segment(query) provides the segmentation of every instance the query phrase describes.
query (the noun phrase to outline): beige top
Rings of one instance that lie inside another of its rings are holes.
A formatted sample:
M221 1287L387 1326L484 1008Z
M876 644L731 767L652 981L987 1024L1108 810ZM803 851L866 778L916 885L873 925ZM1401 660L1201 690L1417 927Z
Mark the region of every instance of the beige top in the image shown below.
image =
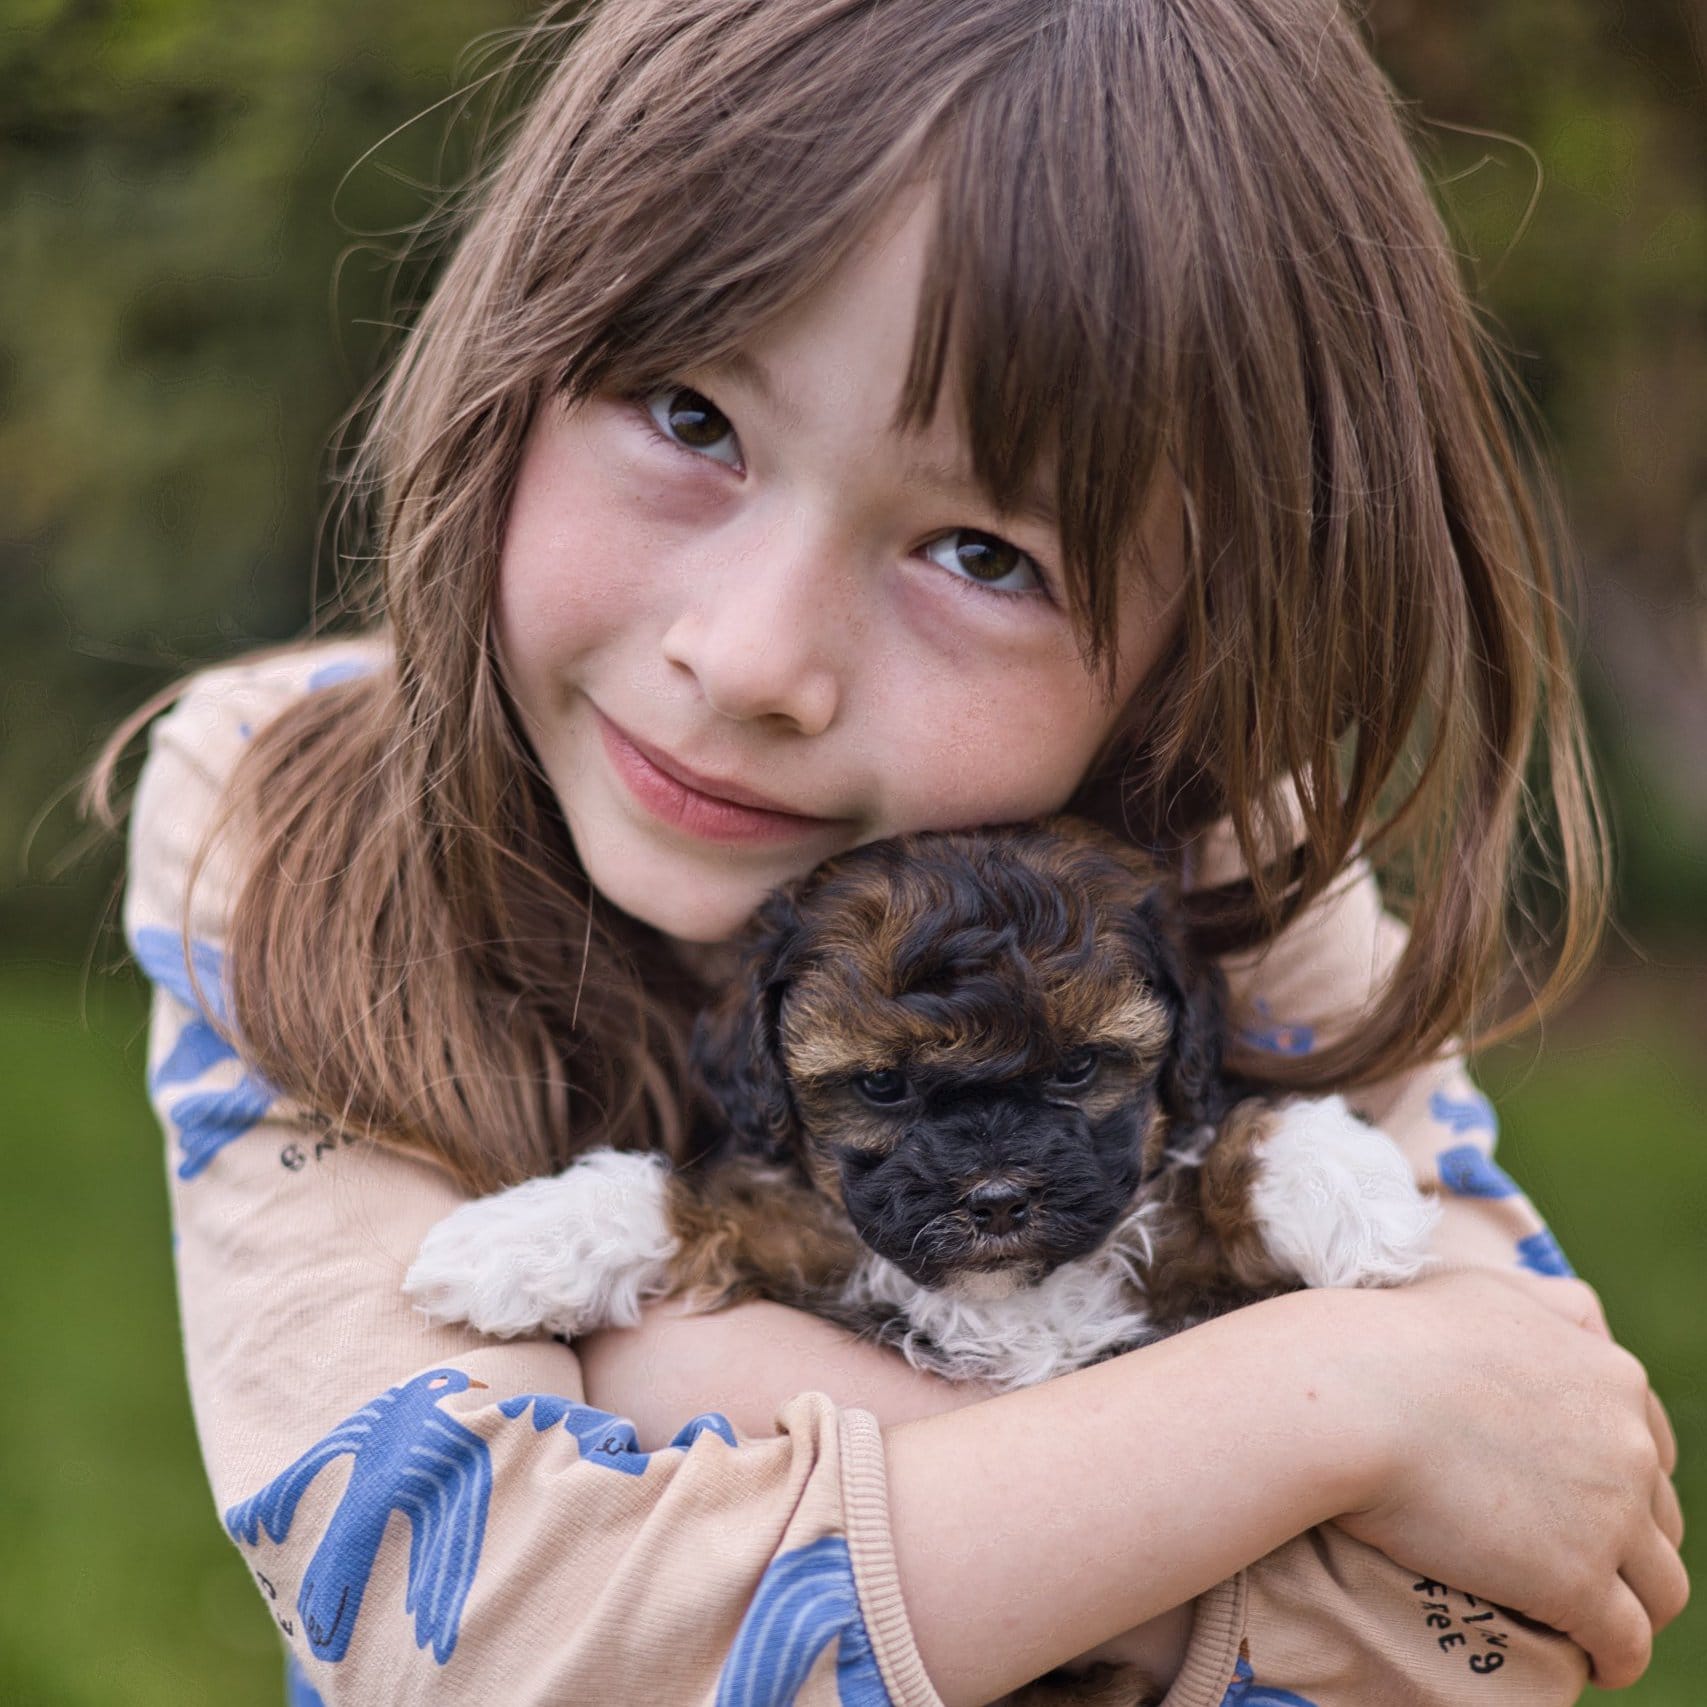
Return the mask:
M446 1176L421 1162L343 1141L327 1122L283 1103L245 1070L205 1016L220 1009L220 950L234 873L228 855L213 858L184 911L187 873L243 742L288 699L374 662L372 645L346 642L204 673L156 728L135 804L125 929L155 989L148 1079L166 1134L180 1302L192 1405L215 1502L299 1668L297 1699L342 1702L853 1704L934 1707L938 1700L912 1639L891 1549L882 1432L873 1416L807 1391L779 1408L774 1437L741 1438L720 1415L686 1419L674 1445L645 1455L625 1421L587 1406L574 1352L551 1340L499 1343L423 1321L399 1290L423 1232L459 1202ZM1421 1707L1472 1701L1494 1707L1565 1707L1583 1688L1587 1664L1576 1647L1410 1575L1330 1526L1296 1540L1201 1598L1189 1654L1167 1707ZM1357 1099L1408 1150L1424 1183L1445 1186L1441 1250L1455 1259L1554 1268L1562 1261L1532 1207L1492 1162L1493 1113L1456 1063L1426 1070ZM1325 995L1354 1010L1404 938L1361 871L1254 965L1228 967L1278 1048L1306 1048Z

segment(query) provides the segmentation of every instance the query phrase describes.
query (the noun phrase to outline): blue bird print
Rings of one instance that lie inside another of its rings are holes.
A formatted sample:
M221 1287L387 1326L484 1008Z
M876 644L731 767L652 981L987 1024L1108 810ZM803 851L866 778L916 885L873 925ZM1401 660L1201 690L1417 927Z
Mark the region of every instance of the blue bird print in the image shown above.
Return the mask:
M1447 1126L1457 1135L1478 1131L1486 1132L1491 1139L1498 1134L1498 1120L1493 1106L1487 1097L1472 1087L1465 1096L1455 1097L1444 1091L1435 1091L1429 1098L1429 1113L1434 1120Z
M401 1511L412 1528L404 1610L414 1613L416 1645L431 1646L438 1665L446 1664L456 1646L460 1617L479 1562L492 1483L490 1453L483 1439L438 1409L441 1398L484 1384L455 1369L439 1368L392 1388L343 1422L263 1489L225 1513L225 1525L233 1539L254 1547L263 1531L275 1544L287 1539L298 1504L319 1472L342 1455L354 1455L351 1477L304 1575L296 1606L314 1655L332 1663L344 1658L385 1530L392 1513Z
M1246 1655L1242 1651L1237 1660L1234 1677L1219 1707L1316 1707L1316 1703L1293 1691L1256 1684L1254 1672Z
M323 1699L308 1680L294 1656L286 1652L286 1707L325 1707Z
M785 1707L795 1699L821 1653L833 1641L837 1643L836 1674L839 1707L891 1707L891 1699L882 1680L860 1610L847 1545L840 1536L826 1536L774 1559L763 1575L719 1677L716 1707Z
M375 666L369 661L360 659L343 659L330 662L316 669L309 677L306 684L306 692L314 693L349 680L357 679L372 673Z
M1439 1176L1444 1187L1456 1195L1495 1199L1518 1195L1519 1187L1495 1161L1475 1144L1465 1144L1440 1152L1436 1159Z
M1251 1047L1266 1052L1289 1056L1307 1055L1315 1046L1316 1029L1308 1024L1294 1024L1276 1021L1268 1003L1259 997L1252 1004L1257 1015L1265 1023L1261 1027L1244 1030L1241 1034L1242 1040Z
M150 1087L156 1094L171 1086L193 1083L217 1063L237 1059L237 1052L216 1027L228 1023L221 954L207 942L191 941L187 963L180 935L155 926L138 929L131 944L136 960L148 979L191 1011L192 1017L184 1026L169 1053L151 1075ZM169 1107L170 1117L178 1129L184 1156L177 1169L179 1178L188 1181L202 1172L220 1149L252 1128L268 1111L274 1099L272 1091L260 1080L245 1072L233 1087L184 1095Z
M1575 1272L1553 1232L1545 1228L1524 1238L1517 1243L1518 1265L1535 1273L1548 1276L1574 1277Z
M531 1424L540 1434L560 1425L577 1441L582 1459L631 1475L643 1475L653 1455L641 1451L636 1431L628 1419L574 1402L557 1395L524 1394L501 1401L498 1408L507 1418L518 1418L531 1409ZM733 1447L737 1442L732 1425L722 1414L713 1412L694 1417L678 1431L666 1447L686 1450L701 1433L712 1433Z

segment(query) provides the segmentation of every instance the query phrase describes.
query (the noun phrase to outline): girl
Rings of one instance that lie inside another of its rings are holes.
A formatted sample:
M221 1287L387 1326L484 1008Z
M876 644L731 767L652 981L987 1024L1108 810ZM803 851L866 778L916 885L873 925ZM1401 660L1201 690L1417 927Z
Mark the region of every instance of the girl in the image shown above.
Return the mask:
M1573 1637L1606 1685L1630 1682L1684 1595L1668 1434L1635 1361L1613 1347L1530 1207L1490 1158L1492 1117L1453 1053L1492 999L1527 756L1539 728L1563 846L1568 932L1549 1000L1589 952L1599 903L1596 828L1542 534L1481 368L1484 348L1386 90L1351 26L1322 0L616 0L536 36L555 57L377 401L355 487L375 500L376 603L365 635L199 676L157 727L136 800L126 929L157 990L150 1084L172 1141L178 1264L192 1396L217 1503L306 1679L325 1701L977 1703L1093 1649L1142 1659L1175 1702L1568 1702L1583 1679L1580 1650L1481 1603L1509 1605ZM720 948L769 889L844 847L911 829L1020 820L1066 806L1146 843L1189 883L1199 941L1226 957L1246 1027L1236 1065L1284 1088L1353 1087L1448 1198L1440 1253L1462 1269L1397 1293L1289 1296L1030 1391L994 1398L940 1384L818 1322L766 1304L561 1344L490 1344L413 1318L397 1289L422 1233L464 1195L559 1169L585 1146L673 1144L686 1024L719 975ZM1373 858L1415 894L1409 935L1375 901Z

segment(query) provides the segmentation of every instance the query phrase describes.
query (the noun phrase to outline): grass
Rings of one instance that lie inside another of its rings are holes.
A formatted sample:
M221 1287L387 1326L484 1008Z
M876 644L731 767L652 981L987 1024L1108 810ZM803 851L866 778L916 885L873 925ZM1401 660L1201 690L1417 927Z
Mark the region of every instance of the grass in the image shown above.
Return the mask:
M77 977L61 967L0 967L0 1127L7 1169L0 1199L0 1304L11 1335L0 1486L7 1541L0 1553L0 1702L39 1707L271 1707L283 1698L277 1641L236 1552L224 1538L200 1469L179 1351L161 1138L143 1099L143 1008L134 986L93 983L84 1017ZM1553 1040L1538 1065L1511 1054L1485 1064L1483 1078L1504 1111L1503 1160L1534 1194L1581 1271L1601 1289L1618 1335L1644 1358L1676 1421L1683 1452L1680 1486L1686 1510L1707 1512L1707 1343L1700 1300L1707 1294L1707 1145L1700 1140L1707 1090L1698 1011L1672 996L1656 1005L1621 1000L1602 1019ZM1698 1707L1707 1666L1707 1616L1690 1611L1662 1640L1650 1675L1622 1699L1637 1707Z
M38 1707L237 1707L283 1700L278 1641L234 1548L226 1541L200 1468L179 1346L161 1136L143 1096L143 1005L133 986L93 985L87 1028L79 1014L78 980L58 968L8 969L0 981L0 1133L5 1134L6 1186L0 1197L0 1303L11 1344L0 1496L9 1519L0 1561L0 1701Z

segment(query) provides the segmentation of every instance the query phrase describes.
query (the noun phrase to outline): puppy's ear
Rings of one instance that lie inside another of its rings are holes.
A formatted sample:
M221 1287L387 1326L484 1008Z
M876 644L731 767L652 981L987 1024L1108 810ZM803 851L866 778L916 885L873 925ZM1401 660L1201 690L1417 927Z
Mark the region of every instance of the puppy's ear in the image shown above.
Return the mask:
M780 1009L790 981L792 955L801 931L800 913L786 890L767 898L750 926L737 979L695 1020L689 1052L698 1101L693 1147L697 1160L737 1152L777 1162L793 1161L799 1151L800 1125L781 1054Z
M1223 975L1213 959L1195 954L1187 943L1182 925L1164 890L1157 889L1143 899L1133 920L1134 933L1157 990L1175 1011L1174 1035L1157 1081L1162 1107L1181 1136L1203 1125L1219 1125L1230 1104L1223 1078L1226 997Z

